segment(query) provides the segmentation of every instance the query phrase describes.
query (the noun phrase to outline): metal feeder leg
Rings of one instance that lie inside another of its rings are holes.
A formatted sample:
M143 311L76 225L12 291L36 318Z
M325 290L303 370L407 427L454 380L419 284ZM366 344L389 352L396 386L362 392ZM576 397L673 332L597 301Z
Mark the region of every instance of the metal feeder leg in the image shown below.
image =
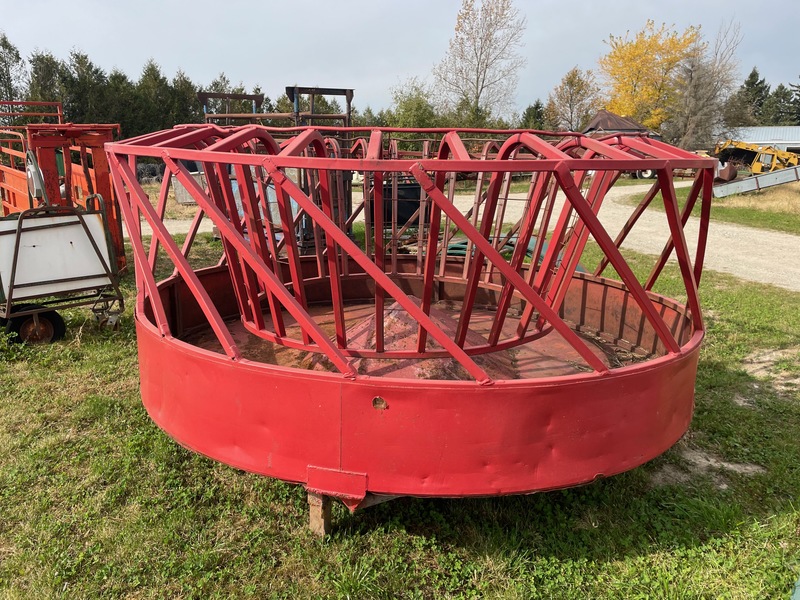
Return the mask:
M331 532L331 497L312 492L308 492L309 516L309 526L312 532L319 537L323 537Z

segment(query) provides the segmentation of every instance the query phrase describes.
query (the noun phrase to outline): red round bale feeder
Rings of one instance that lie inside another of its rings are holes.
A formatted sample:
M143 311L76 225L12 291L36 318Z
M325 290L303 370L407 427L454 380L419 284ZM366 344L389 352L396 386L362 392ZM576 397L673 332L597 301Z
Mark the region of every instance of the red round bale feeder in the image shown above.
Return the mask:
M597 140L579 134L520 131L279 128L188 125L105 146L133 247L138 289L136 312L143 403L155 422L185 447L238 468L301 484L318 496L340 498L351 510L394 496L451 497L520 494L573 486L629 470L663 453L681 437L691 421L698 354L704 331L696 286L702 272L714 162L646 137L616 135ZM651 201L660 196L664 206L664 250L642 277L631 269L619 247ZM620 231L608 231L597 217L606 194L622 173L656 169L654 185ZM176 243L163 223L166 199L175 180L190 193L198 208L186 240ZM201 220L210 219L222 238L219 263L201 269L190 266ZM135 178L137 158L162 160L167 169L155 207ZM676 259L682 277L684 304L652 292L670 255ZM673 187L673 169L697 169L686 205L679 207ZM702 204L700 234L691 253L683 229L697 200ZM159 282L155 273L167 260L172 274ZM202 175L190 173L186 161L193 161ZM361 177L362 189L352 183L354 172Z

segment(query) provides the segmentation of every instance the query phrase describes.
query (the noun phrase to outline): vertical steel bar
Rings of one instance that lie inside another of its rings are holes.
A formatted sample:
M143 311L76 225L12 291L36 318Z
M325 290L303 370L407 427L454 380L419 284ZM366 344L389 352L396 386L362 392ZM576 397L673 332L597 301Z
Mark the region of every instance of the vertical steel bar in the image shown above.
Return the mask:
M163 223L156 214L148 199L136 182L135 174L127 172L125 165L120 165L123 177L127 182L132 191L131 201L136 202L144 214L155 236L160 239L162 246L169 257L177 267L187 287L197 300L200 307L227 356L233 360L239 360L241 356L237 346L207 292L186 259L181 253ZM187 187L187 179L194 181L188 173L182 166L165 156L164 159L170 171L180 170L177 174L183 185Z
M580 220L576 226L574 232L564 250L562 259L555 277L554 283L548 293L548 301L556 310L560 309L588 239L589 232L584 221ZM587 200L594 214L598 214L606 194L619 174L612 171L604 171L600 177L594 176L587 194ZM590 150L587 155L593 154Z
M569 203L588 227L592 235L600 246L603 252L609 255L612 265L617 271L633 297L642 310L644 315L669 353L680 353L680 348L663 320L658 314L652 302L604 228L576 187L569 170L566 164L562 164L555 172L555 176L567 196Z
M247 224L247 229L250 245L262 259L266 265L271 266L272 262L266 240L264 223L261 217L261 208L256 195L256 188L252 178L253 170L249 167L245 167L239 164L234 164L241 204ZM248 297L253 309L253 323L256 328L263 329L265 325L259 299L260 291L265 288L263 282L259 283L254 271L242 263L242 267L248 282ZM278 335L282 335L283 325L280 305L272 292L266 291L273 328Z
M682 218L680 214L671 170L660 169L658 175L663 191L662 195L670 229L674 247L687 295L688 303L694 326L696 331L703 329L703 321L699 303L698 290L684 232ZM691 213L691 209L685 212L685 219Z
M436 258L442 212L437 202L432 203L427 249L423 277L423 289L421 301L421 308L425 315L429 314L434 290L435 278ZM461 160L472 160L460 137L454 132L448 132L442 139L437 154L438 160L445 160L452 155ZM426 345L426 333L421 326L418 331L418 343L417 348L418 352L424 352ZM437 172L435 176L435 184L440 193L443 188L448 174L444 172ZM446 246L443 245L441 252L446 255ZM454 207L451 196L447 201ZM463 347L463 343L456 342L459 346ZM445 239L448 233L445 229Z
M522 269L528 246L533 233L548 186L551 177L551 173L539 172L535 182L529 189L526 212L523 218L518 237L518 242L514 249L510 264L513 269L518 272ZM514 288L506 279L498 300L497 310L488 339L488 343L493 346L498 342L513 295ZM538 259L538 256L531 256L531 270Z
M491 261L495 263L498 269L527 300L535 305L545 317L562 336L581 356L591 368L598 372L606 372L608 368L591 350L583 340L571 329L567 325L502 257L485 237L471 225L463 215L451 204L428 176L419 164L412 166L410 171L425 188L434 203L440 207L443 212L449 213L454 222L474 241L478 251L482 253Z
M285 176L269 157L264 157L264 166L279 186L287 188L290 194L323 228L361 267L364 271L378 283L415 319L424 327L431 336L482 385L488 385L493 383L484 370L456 344L451 340L447 333L443 330L409 298L407 294L383 272L340 230L331 222L324 215L303 192L300 188Z
M228 239L237 251L279 299L282 304L295 319L303 332L304 344L310 343L306 339L315 341L321 352L324 352L334 365L345 377L354 378L356 374L347 358L330 341L325 333L310 316L305 308L296 300L243 239L223 212L203 191L188 173L183 166L167 157L163 158L170 168L178 170L179 179L189 190L220 231L221 236ZM299 188L271 163L268 156L263 160L272 167L267 170L278 188L286 186L297 192ZM315 212L320 210L300 191L303 198L310 203ZM318 216L324 217L320 212Z
M451 221L446 215L443 230L442 241L440 245L439 266L438 273L439 277L445 276L448 251L447 253L449 242L453 234L451 231ZM448 199L454 204L454 197L456 178L455 172L451 172L447 174L448 188Z
M620 231L615 239L615 247L620 248L629 233L660 190L660 182L656 180L632 213L623 227ZM594 276L600 276L608 265L609 261L607 256L603 256L594 272Z
M373 201L372 205L374 230L374 260L377 267L385 273L386 264L384 232L384 173L376 171L372 173L373 191ZM377 352L384 352L384 317L385 291L376 280L375 285L375 348ZM380 159L382 155L382 132L376 130L371 133L365 157L372 160ZM365 241L371 236L368 227L365 231ZM367 185L367 174L364 173L364 190ZM364 245L367 249L366 254L370 255L368 243Z
M495 230L493 242L498 251L502 252L504 244L502 232L503 228L505 215L509 198L512 179L512 174L507 171L504 175L501 187L500 197L496 214L495 223ZM484 281L487 283L491 282L495 270L493 265L488 264L484 274ZM510 160L516 158L519 149L515 149L509 156Z
M320 278L324 278L328 274L326 270L326 263L323 248L324 246L320 229L318 223L311 219L314 244L314 253L317 269L317 273ZM320 193L320 184L318 171L309 168L305 170L307 177L309 196L317 206L321 206ZM308 151L304 154L308 157Z
M157 209L157 213L162 220L164 218L170 186L170 177L162 178L162 183L160 187ZM157 239L151 239L149 251L149 260L150 268L154 273L157 266L158 250L159 244Z
M423 273L424 263L424 240L426 232L426 219L429 217L430 211L427 195L421 187L420 189L418 223L417 244L417 255L416 272L419 276ZM424 140L422 150L422 155L425 160L431 157L431 140ZM430 221L428 221L427 227L430 227Z
M456 342L460 345L464 344L467 334L482 271L484 267L485 259L484 253L478 247L473 250L472 255L464 257L470 264L469 272L466 278L466 283L462 305L456 331ZM484 240L489 240L494 217L499 190L501 172L494 172L489 185L481 219L479 234ZM476 239L472 242L477 244Z
M374 258L376 266L384 273L386 262L384 240L384 227L383 172L373 172L374 188L374 200L373 204L374 214ZM375 346L377 352L384 352L384 308L385 294L383 289L376 280L375 289Z
M325 236L325 249L327 260L327 270L329 283L331 291L331 298L337 344L341 348L346 348L347 346L341 276L338 261L339 249L333 237L326 231ZM319 196L323 214L332 222L337 225L331 196L330 181L328 171L320 170L318 176L320 187L320 192ZM324 149L321 140L314 145L318 156ZM340 231L345 232L340 227Z
M391 228L390 246L391 266L391 274L397 274L398 246L397 231L397 217L399 210L399 203L400 185L398 173L394 172L392 175L392 191L390 220Z
M548 183L547 200L542 215L532 255L531 267L526 282L542 294L541 289L536 287L535 283L547 259L546 247L547 241L547 235L559 188L556 181L553 179ZM535 310L533 304L527 303L523 308L517 330L517 337L523 337L526 333Z
M699 171L702 173L703 182L701 212L699 227L697 248L694 265L695 265L695 279L698 287L701 279L707 242L712 200L712 193L714 174L713 169L703 169Z
M139 314L144 314L145 303L148 298L155 320L155 325L162 337L171 336L169 324L153 273L149 266L149 261L142 243L131 243L134 257L138 291L136 301ZM135 236L140 240L142 239L138 208L134 208L135 202L120 202L120 206L131 237ZM115 154L110 154L110 160L111 174L117 190L127 189L130 198L133 194L131 187L121 175L125 168L130 169L130 165ZM138 182L133 178L134 183L138 187Z
M223 238L223 248L228 260L227 267L234 285L234 293L242 318L246 322L251 322L255 320L255 313L260 311L260 307L254 307L252 299L257 287L256 281L248 277L248 273L240 255L227 239ZM243 236L243 227L240 219L231 181L227 171L227 165L219 163L204 163L204 170L209 194L212 202L219 206L224 207L232 224L239 235ZM201 199L195 198L199 205Z
M652 289L666 264L674 247L674 240L671 235L667 240L659 257L652 269L645 284L645 289L650 290ZM684 227L688 221L702 187L702 178L696 177L688 196L687 201L683 209L681 219L682 227ZM662 185L660 177L658 186ZM662 191L662 198L665 196Z

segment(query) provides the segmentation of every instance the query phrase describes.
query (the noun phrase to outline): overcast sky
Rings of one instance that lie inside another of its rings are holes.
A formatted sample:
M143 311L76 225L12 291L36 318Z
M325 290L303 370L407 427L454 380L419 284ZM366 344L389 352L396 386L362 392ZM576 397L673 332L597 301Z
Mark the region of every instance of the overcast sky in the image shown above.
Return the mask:
M108 72L117 67L136 81L146 61L152 57L170 79L180 68L198 85L207 85L223 70L233 84L241 82L249 89L258 84L273 100L288 84L354 88L356 107L389 108L392 89L411 77L429 78L432 67L445 55L461 0L308 0L288 1L198 0L189 1L27 0L21 3L0 0L0 27L26 58L34 49L47 50L64 60L75 47ZM742 80L755 65L770 84L800 83L800 62L795 51L800 21L800 6L793 1L776 11L759 11L751 0L515 0L528 22L522 53L528 58L516 91L509 90L518 112L540 97L543 101L570 68L596 69L598 58L607 51L606 38L640 30L649 18L682 29L690 25L700 25L707 39L713 39L723 21L732 19L740 24L743 37L738 53Z

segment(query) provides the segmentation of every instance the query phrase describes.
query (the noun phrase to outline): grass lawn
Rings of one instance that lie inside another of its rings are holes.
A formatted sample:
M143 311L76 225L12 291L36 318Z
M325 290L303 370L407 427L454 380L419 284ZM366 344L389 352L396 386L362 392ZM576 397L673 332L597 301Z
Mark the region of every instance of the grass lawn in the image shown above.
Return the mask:
M713 199L711 216L713 220L788 233L800 234L800 183L793 183L766 189L762 191ZM675 190L681 206L687 198L690 188L684 187ZM664 210L659 195L650 205L654 210ZM637 205L645 194L638 194L630 200L630 204ZM692 212L699 216L699 202Z
M708 330L698 373L695 417L687 437L665 455L634 471L580 488L530 496L464 500L400 499L352 515L335 506L333 535L321 541L308 532L306 496L302 488L238 471L182 449L149 420L139 400L136 344L131 308L124 314L120 331L97 330L86 310L65 311L69 331L64 341L45 347L0 346L0 598L228 598L232 597L339 598L788 598L800 573L800 400L796 383L800 353L800 294L744 282L723 274L705 273L701 288ZM661 291L677 295L679 277L672 265ZM218 253L221 244L201 235L206 258ZM129 307L133 306L133 276L123 281ZM653 259L629 255L638 270Z

